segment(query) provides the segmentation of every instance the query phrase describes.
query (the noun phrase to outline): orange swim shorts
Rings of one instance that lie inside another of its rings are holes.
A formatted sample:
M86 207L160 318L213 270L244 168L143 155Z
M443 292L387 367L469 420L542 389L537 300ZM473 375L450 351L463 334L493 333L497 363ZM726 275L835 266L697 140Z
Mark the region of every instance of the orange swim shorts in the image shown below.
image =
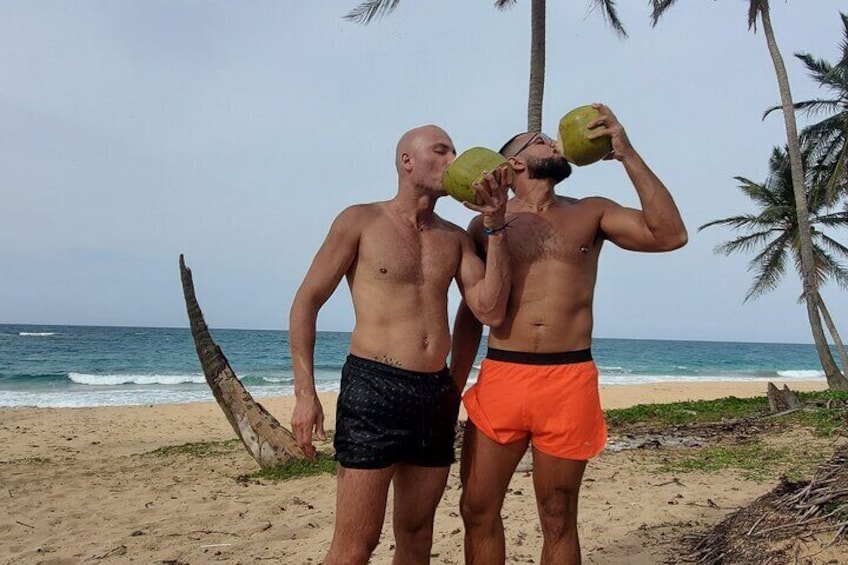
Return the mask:
M489 438L502 445L529 437L534 447L544 453L556 457L575 460L588 460L603 451L607 437L607 430L600 404L598 388L598 371L589 350L540 354L505 351L490 348L484 360L476 383L465 394L463 400L468 416L475 426Z

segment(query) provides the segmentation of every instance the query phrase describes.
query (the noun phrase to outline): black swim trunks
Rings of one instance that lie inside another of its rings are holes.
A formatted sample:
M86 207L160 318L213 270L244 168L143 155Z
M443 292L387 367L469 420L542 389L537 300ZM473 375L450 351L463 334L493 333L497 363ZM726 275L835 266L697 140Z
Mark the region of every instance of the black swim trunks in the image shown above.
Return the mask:
M373 361L349 355L342 370L341 389L337 405L336 432L334 439L337 461L345 468L372 469L383 468L396 463L404 463L428 467L445 467L455 462L454 447L454 436L461 395L446 368L437 373L424 373L404 370Z

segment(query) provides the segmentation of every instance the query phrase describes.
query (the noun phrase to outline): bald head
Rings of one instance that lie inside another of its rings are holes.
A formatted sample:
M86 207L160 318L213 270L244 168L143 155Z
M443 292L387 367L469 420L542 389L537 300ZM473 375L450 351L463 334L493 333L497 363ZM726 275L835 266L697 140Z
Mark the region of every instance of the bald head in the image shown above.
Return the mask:
M411 157L436 144L442 143L449 149L453 150L452 142L446 132L437 126L433 125L427 125L414 128L403 134L397 144L395 160L397 169L400 174L404 161L404 156Z

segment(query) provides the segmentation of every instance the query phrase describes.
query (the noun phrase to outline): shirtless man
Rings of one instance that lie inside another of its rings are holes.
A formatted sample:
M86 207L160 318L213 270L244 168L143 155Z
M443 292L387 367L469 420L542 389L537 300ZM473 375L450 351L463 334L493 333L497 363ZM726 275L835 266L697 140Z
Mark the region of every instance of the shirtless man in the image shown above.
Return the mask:
M626 250L651 252L670 251L686 244L687 233L671 195L630 144L623 128L607 107L595 104L601 116L589 124L590 137L611 136L613 152L607 158L621 161L641 201L642 210L627 208L601 196L578 199L555 195L554 186L570 175L570 166L551 139L538 131L516 135L501 150L516 172L515 193L507 207L512 286L504 324L490 327L487 354L476 383L463 398L469 417L462 452L461 473L463 485L461 511L465 525L466 564L492 565L505 562L504 530L500 514L506 490L516 467L532 440L534 486L543 535L542 564L577 564L581 561L577 528L578 493L587 460L600 453L606 442L606 428L598 397L598 373L591 356L593 296L600 252L605 239ZM451 369L459 385L464 385L480 343L481 325L462 303L455 322ZM490 244L483 235L479 216L468 227L479 249L484 252Z
M445 194L441 182L443 172L457 154L449 136L437 126L426 126L404 133L397 146L398 192L390 201L350 206L336 218L295 297L290 314L290 342L297 400L291 424L299 446L311 457L315 453L311 434L324 439L323 411L314 386L313 359L318 311L345 276L351 293L356 319L347 360L342 372L334 442L338 462L336 516L333 540L324 564L366 564L378 543L384 519L389 483L394 483L394 529L396 544L394 564L429 564L434 514L454 458L454 431L461 395L445 365L451 343L447 307L449 285L455 279L470 310L486 324L499 325L505 314L509 277L504 217L507 192L504 175L487 174L477 188L478 204L466 206L481 213L481 225L492 233L484 264L466 231L434 214L435 201Z

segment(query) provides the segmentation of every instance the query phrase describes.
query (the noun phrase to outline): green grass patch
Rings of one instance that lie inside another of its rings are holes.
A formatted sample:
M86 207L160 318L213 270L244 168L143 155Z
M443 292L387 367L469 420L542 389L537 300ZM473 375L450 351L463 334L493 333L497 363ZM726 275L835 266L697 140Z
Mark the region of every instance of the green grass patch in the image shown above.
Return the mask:
M187 443L179 445L167 446L160 447L145 454L150 456L163 457L178 455L186 455L192 457L208 457L229 454L242 442L238 439L233 439L229 440Z
M612 427L624 427L638 424L662 428L689 424L719 422L727 420L767 416L769 412L768 400L766 396L751 398L742 398L730 397L708 401L690 401L661 404L641 404L629 408L609 410L605 412L608 425ZM846 432L846 421L848 421L848 392L826 391L797 393L800 400L807 405L805 409L785 416L779 420L813 428L819 437L828 437ZM825 408L830 401L831 409Z
M813 429L815 435L819 437L831 437L848 434L848 391L825 391L814 393L798 393L799 399L806 403L812 403L820 407L815 410L807 409L793 413L787 416L788 420ZM830 409L825 407L830 404Z
M848 391L837 391L825 390L827 391L805 392L798 392L797 395L799 399L805 402L824 402L831 401L844 403L848 402Z
M665 456L660 471L673 473L700 472L714 473L726 469L735 469L742 470L744 478L756 480L764 480L770 478L783 467L790 463L792 458L790 454L785 450L765 446L758 442L753 442L744 444L724 446L710 446L686 451L676 452Z
M786 422L793 423L806 427L811 428L815 436L820 437L827 438L846 434L846 421L848 421L848 409L843 408L833 408L829 410L824 408L812 410L803 410L788 414L785 418Z
M729 419L733 419L768 414L768 399L764 396L755 398L743 399L732 397L709 401L689 401L664 404L642 404L623 409L615 409L606 411L606 418L609 425L614 427L638 424L645 424L660 427L666 427L692 423L718 422Z
M314 461L310 461L303 459L295 460L287 464L270 469L265 469L257 471L249 475L249 478L256 479L262 479L274 481L282 481L291 479L318 475L327 473L332 474L336 474L336 463L331 455L324 453L318 452Z

